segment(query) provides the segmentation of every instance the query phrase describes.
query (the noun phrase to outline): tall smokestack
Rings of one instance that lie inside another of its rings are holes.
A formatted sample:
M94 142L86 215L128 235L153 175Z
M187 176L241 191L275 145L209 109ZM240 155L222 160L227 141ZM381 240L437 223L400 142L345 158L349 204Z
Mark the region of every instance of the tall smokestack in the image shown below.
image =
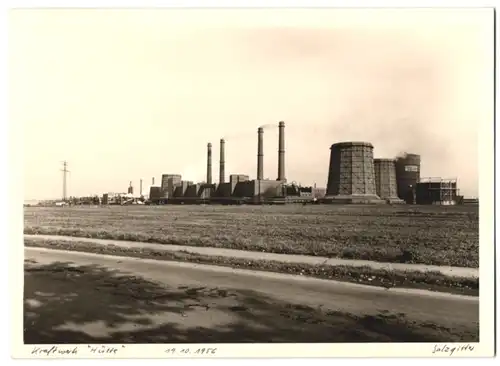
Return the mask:
M208 142L207 149L207 184L212 184L212 144Z
M263 128L259 126L258 131L258 142L257 163L257 180L262 180L263 178Z
M152 185L156 184L155 183L155 179L156 178L152 177Z
M142 185L143 181L144 180L140 179L140 194L142 197Z
M284 132L285 124L282 120L280 123L279 121L279 137L278 158L278 176L277 180L280 181L285 181L285 141Z
M220 160L219 179L219 183L224 183L225 181L225 141L226 140L222 139L220 141Z

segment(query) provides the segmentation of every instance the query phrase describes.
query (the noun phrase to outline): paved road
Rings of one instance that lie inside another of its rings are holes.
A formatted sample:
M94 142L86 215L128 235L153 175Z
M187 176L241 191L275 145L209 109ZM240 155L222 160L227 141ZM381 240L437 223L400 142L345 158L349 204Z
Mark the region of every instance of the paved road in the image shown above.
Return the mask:
M293 263L306 263L315 265L320 264L333 265L346 265L359 267L368 266L377 269L407 270L420 271L431 271L440 272L448 276L475 277L479 277L479 268L474 268L443 266L417 264L395 263L388 263L371 261L321 257L317 256L283 254L256 252L231 249L204 247L164 244L144 243L129 241L112 240L91 238L81 238L68 236L46 235L34 235L24 234L26 238L38 240L54 240L77 241L89 242L101 245L113 245L126 248L147 248L166 251L187 251L205 255L231 257L258 260L270 260Z
M160 261L51 250L43 248L25 248L25 343L100 343L117 342L180 343L199 342L326 342L401 341L430 342L473 341L478 339L478 298L414 290L387 290L374 287L304 277L203 265Z

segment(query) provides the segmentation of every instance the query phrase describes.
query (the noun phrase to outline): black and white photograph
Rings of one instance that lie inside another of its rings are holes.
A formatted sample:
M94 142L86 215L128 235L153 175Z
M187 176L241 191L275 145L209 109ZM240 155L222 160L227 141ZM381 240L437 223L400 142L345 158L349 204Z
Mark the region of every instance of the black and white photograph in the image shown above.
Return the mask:
M8 115L10 150L18 177L20 230L12 242L19 281L12 284L16 303L14 357L45 358L127 357L238 357L238 345L276 344L276 350L242 351L241 357L265 357L271 353L285 357L312 357L319 351L327 357L391 356L494 356L494 29L494 8L245 8L11 8L8 13Z

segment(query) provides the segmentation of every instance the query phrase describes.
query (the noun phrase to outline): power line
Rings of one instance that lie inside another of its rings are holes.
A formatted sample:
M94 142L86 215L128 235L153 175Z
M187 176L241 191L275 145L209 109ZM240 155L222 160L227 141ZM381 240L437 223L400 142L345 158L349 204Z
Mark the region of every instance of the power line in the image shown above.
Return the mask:
M63 169L61 170L63 173L63 201L66 201L67 199L67 180L66 178L68 172L69 174L69 169L68 171L67 166L68 165L66 161L63 161Z

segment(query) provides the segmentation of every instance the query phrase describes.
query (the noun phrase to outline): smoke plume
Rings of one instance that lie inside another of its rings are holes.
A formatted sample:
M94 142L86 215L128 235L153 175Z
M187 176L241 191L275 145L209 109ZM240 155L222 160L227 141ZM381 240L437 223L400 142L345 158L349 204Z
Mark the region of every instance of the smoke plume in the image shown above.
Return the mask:
M278 128L278 124L276 123L274 124L265 124L258 127L261 128L265 130L271 129L275 129Z

